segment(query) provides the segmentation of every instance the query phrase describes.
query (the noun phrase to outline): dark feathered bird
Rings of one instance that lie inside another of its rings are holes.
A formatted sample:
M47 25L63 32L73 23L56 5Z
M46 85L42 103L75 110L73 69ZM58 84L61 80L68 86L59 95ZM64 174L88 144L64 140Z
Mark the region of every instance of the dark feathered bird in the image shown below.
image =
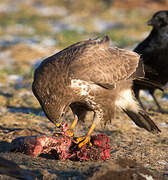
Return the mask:
M102 121L111 121L114 115L115 107L122 109L137 125L151 132L158 132L160 131L154 123L148 116L139 106L134 97L131 90L132 82L132 78L136 78L139 73L135 73L137 67L139 62L139 55L133 52L126 50L110 47L109 46L109 39L106 35L103 39L96 39L79 42L70 46L56 54L44 60L39 67L35 70L34 81L32 87L33 92L39 101L45 113L49 120L56 124L62 124L64 113L69 105L72 111L79 119L88 111L93 111L94 113L93 123L84 141L79 144L79 148L90 140L90 135L96 126ZM76 117L69 131L70 135L77 122L77 118Z
M154 84L158 84L160 86L150 86L142 84L141 84L136 81L134 83L133 90L134 88L136 98L140 101L139 96L139 91L142 89L150 90L149 91L153 98L160 112L165 112L161 107L158 102L154 95L155 90L162 86L164 86L168 81L168 11L159 11L154 14L151 20L148 21L148 25L153 26L152 30L147 38L137 46L134 50L136 53L140 54L144 64L145 76L145 78L149 80L154 82Z

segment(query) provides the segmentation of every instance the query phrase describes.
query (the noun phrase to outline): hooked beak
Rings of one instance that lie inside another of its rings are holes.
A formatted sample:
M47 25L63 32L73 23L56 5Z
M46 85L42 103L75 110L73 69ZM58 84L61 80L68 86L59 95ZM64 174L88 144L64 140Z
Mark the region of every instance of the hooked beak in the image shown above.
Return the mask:
M64 119L64 114L63 112L59 120L58 119L58 123L56 123L56 127L60 129L61 131L65 132L67 129L67 124Z
M56 126L58 128L62 131L65 132L66 131L68 126L66 122L62 123L64 122L60 123L57 123Z
M67 129L67 124L64 118L64 116L68 106L67 107L66 105L62 111L61 116L59 117L57 122L59 123L56 123L56 127L60 129L61 131L65 132Z
M153 25L152 20L151 18L147 23L148 26L152 26Z
M61 128L62 124L61 126L61 123L56 123L56 127L59 128Z

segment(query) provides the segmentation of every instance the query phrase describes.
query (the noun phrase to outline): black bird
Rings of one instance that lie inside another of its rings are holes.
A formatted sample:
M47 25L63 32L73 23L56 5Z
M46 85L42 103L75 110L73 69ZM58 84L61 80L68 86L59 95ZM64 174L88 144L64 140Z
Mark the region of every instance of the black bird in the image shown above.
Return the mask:
M139 92L141 89L148 90L152 96L157 106L159 111L164 113L165 111L161 107L154 94L155 90L158 89L162 89L161 87L165 86L165 85L168 81L168 11L157 11L153 16L148 22L148 25L152 26L152 30L146 39L139 44L138 45L134 50L137 53L141 55L142 60L144 64L145 78L152 82L153 82L154 86L150 86L139 83L137 82L139 81L134 81L133 89L135 93L136 98L138 99L142 106L143 107L139 97Z
M117 107L124 111L137 125L151 132L160 132L158 128L145 112L140 108L137 101L136 101L132 92L132 80L140 73L135 73L139 62L139 55L134 52L109 46L110 39L106 36L102 39L96 39L79 42L70 46L56 54L44 60L41 64L35 71L32 89L34 94L40 103L47 117L60 128L63 123L63 116L68 106L69 106L76 117L68 133L73 136L73 129L76 125L78 120L88 111L94 111L94 116L92 125L83 141L79 143L79 148L90 141L90 135L96 126L101 122L111 121L114 115L115 107Z

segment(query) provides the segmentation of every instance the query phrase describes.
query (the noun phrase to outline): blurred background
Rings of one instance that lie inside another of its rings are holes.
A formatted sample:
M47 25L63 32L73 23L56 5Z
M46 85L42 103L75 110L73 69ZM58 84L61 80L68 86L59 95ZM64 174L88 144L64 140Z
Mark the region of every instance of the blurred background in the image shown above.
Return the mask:
M140 1L130 0L57 0L2 0L0 2L0 114L3 117L7 114L15 112L20 112L36 114L42 113L39 105L37 101L34 97L31 91L31 85L33 78L33 74L34 70L43 59L55 53L69 45L75 42L98 36L102 36L106 34L111 38L113 45L123 48L132 49L141 41L146 37L151 29L146 23L156 11L165 9L168 5L168 0L142 0Z

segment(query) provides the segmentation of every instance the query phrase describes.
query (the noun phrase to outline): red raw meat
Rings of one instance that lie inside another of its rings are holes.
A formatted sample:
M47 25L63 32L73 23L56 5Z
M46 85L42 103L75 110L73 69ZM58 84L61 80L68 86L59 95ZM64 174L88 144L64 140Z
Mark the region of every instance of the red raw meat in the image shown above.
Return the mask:
M110 158L110 151L109 138L104 134L100 134L96 135L92 135L91 140L92 146L88 145L88 144L79 149L71 137L59 135L60 136L30 136L20 137L13 140L11 144L11 151L14 152L22 152L22 153L36 157L40 155L41 154L48 154L52 155L53 158L63 160L69 159L72 160L105 160Z

